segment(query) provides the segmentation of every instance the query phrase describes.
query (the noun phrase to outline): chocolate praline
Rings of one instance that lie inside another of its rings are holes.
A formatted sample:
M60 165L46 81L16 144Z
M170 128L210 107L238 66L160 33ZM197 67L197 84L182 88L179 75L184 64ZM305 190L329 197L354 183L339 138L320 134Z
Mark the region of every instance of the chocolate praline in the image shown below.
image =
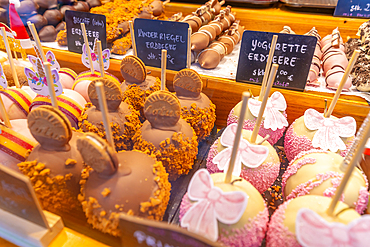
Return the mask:
M65 16L65 13L67 10L76 11L76 8L70 5L63 5L60 9L60 11L63 17Z
M58 1L56 0L34 0L35 3L39 5L40 9L41 8L47 9L56 8L58 4Z
M49 25L51 25L55 26L59 24L62 21L63 17L60 11L56 9L48 9L50 10L46 10L43 16L47 19Z
M87 0L86 2L89 4L90 8L97 7L97 6L101 6L102 4L100 0Z
M33 16L32 16L26 21L29 21L34 24L36 29L39 30L41 29L48 24L48 23L47 19L43 16L38 14Z
M66 29L66 22L62 21L64 22L61 22L57 25L56 30L58 32L62 30Z
M73 5L77 11L88 12L90 9L89 5L88 4L88 3L81 1L77 1L77 4Z
M54 26L50 25L47 25L39 31L39 35L40 41L47 42L53 42L55 41L57 36L57 32Z
M9 0L0 0L0 7L1 7L5 9L7 9L9 5Z
M0 22L2 22L6 24L8 23L8 11L5 9L4 8L0 8Z
M72 4L76 2L76 0L58 0L58 3L64 5L68 5Z
M31 0L24 0L26 1L21 1L19 7L16 7L16 10L20 16L29 15L37 11L39 8L38 4Z

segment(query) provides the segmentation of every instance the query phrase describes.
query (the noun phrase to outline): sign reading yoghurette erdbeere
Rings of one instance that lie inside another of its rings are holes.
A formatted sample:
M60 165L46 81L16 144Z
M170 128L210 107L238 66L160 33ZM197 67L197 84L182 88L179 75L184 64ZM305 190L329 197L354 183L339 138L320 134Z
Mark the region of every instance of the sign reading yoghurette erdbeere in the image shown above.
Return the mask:
M187 44L189 23L166 21L135 18L134 23L134 33L136 46L137 56L143 61L146 66L161 67L161 49L167 50L167 68L171 70L175 70L177 71L186 68L187 56Z
M280 33L261 32L253 31L244 31L241 44L236 79L237 82L246 82L250 83L261 84L263 80L264 72L270 48L273 35L278 35L277 42L272 62L279 65L278 71L273 86L293 90L303 91L305 87L308 74L311 64L315 48L318 38L311 36L286 34Z
M337 5L335 9L334 16L354 17L361 18L369 18L370 16L370 0L338 0L338 1Z
M120 219L119 226L122 234L121 238L123 247L130 246L150 247L151 246L176 247L180 246L199 247L216 247L221 246L216 242L211 241L201 236L191 232L178 226L166 223L137 217L124 214L120 214Z
M44 215L40 205L36 196L29 178L6 167L0 164L0 209L8 212L47 229L49 229L49 226Z
M88 38L90 47L92 48L96 38L101 41L103 50L107 47L106 36L106 16L97 14L92 14L87 12L73 11L67 10L65 13L65 19L66 23L67 35L68 51L74 52L82 54L82 47L84 43L83 35L81 27L81 23L85 23L87 38Z

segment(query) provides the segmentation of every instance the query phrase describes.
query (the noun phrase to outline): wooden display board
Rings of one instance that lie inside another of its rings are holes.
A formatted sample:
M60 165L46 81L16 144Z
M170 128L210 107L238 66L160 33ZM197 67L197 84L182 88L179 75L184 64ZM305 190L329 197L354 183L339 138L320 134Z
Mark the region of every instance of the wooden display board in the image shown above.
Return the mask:
M178 226L152 220L149 220L132 216L125 214L120 214L120 221L119 225L122 233L122 246L125 247L135 246L146 247L156 246L171 247L179 246L190 247L218 247L220 245L194 233L188 231Z
M144 19L136 18L134 22L134 30L137 56L143 61L145 65L160 68L161 66L161 50L163 49L167 50L167 68L173 70L180 70L186 68L187 56L187 45L189 24L182 22L162 21L158 20Z
M65 13L66 28L67 32L68 50L72 52L82 53L82 47L84 43L83 34L81 28L81 23L85 23L87 37L89 41L89 45L92 49L94 42L94 40L97 39L101 41L103 50L107 47L106 34L106 18L104 15L94 14L86 12L75 11L67 10Z
M47 246L59 233L64 228L63 223L60 217L48 212L42 210L35 193L29 178L6 167L0 164L0 237L21 246Z
M240 51L236 79L237 82L247 82L261 85L265 73L266 62L267 62L273 35L278 35L275 51L271 62L279 65L278 71L273 84L274 87L303 91L306 85L307 78L317 41L317 37L300 35L279 33L251 31L246 30L243 34Z
M342 16L360 18L369 18L370 16L370 1L368 0L338 0L338 1L337 5L335 9L334 16Z

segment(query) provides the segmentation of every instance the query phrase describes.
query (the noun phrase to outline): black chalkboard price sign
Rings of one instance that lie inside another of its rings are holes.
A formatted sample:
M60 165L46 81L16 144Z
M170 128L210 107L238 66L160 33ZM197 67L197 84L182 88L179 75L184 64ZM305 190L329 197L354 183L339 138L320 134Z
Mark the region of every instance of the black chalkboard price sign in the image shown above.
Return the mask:
M83 35L81 27L81 23L85 23L86 31L89 42L90 47L92 48L94 43L95 37L102 42L102 47L103 51L107 46L106 37L106 16L97 14L92 14L87 12L73 11L67 10L65 13L65 17L67 33L68 51L74 52L82 54L82 47L84 43Z
M273 35L278 35L278 38L272 62L279 65L278 71L273 86L276 87L294 90L303 91L305 87L308 74L312 60L317 40L317 38L312 36L297 35L277 33L250 31L244 31L242 39L236 78L236 81L250 83L261 84L263 80L264 72L268 56Z
M168 224L168 223L145 219L121 213L119 225L122 234L121 238L123 247L128 247L132 246L145 247L159 246L166 247L219 247L220 245L201 236L175 225Z
M134 33L136 46L137 56L148 66L161 68L161 50L163 49L167 50L167 68L171 70L175 70L177 71L186 68L187 54L187 44L189 23L187 23L144 19L136 18L134 21Z
M370 18L370 0L338 0L338 1L337 5L335 9L334 16L357 17L355 18Z
M0 209L1 209L10 213L18 216L26 220L34 223L49 230L49 225L42 210L32 186L29 178L6 167L0 164Z

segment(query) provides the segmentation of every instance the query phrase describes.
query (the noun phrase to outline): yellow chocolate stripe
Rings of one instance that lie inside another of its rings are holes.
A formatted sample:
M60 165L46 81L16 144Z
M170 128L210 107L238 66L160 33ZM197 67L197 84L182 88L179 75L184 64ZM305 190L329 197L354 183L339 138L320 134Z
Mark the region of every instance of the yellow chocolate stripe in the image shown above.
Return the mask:
M32 98L25 92L23 92L17 89L10 88L6 90L0 90L0 93L4 94L6 96L10 99L23 111L25 115L28 115L29 111L29 108L31 104Z
M87 72L81 72L76 79L72 87L72 91L79 82L87 80L92 80L97 79L101 77L101 73L97 71L93 74L92 75L90 71L85 71ZM106 72L104 77L115 82L119 85L120 85L118 78L111 74Z
M58 107L64 114L72 119L77 123L78 123L78 117L80 116L83 109L84 108L80 107L78 103L70 98L67 97L63 95L61 95L57 97L58 105ZM49 98L44 96L38 95L35 99L31 105L31 110L34 106L39 105L51 105L51 102Z
M31 150L37 143L31 140L6 127L2 125L0 125L1 130L2 132L0 135L0 150L17 159L21 161L25 161L28 150Z

